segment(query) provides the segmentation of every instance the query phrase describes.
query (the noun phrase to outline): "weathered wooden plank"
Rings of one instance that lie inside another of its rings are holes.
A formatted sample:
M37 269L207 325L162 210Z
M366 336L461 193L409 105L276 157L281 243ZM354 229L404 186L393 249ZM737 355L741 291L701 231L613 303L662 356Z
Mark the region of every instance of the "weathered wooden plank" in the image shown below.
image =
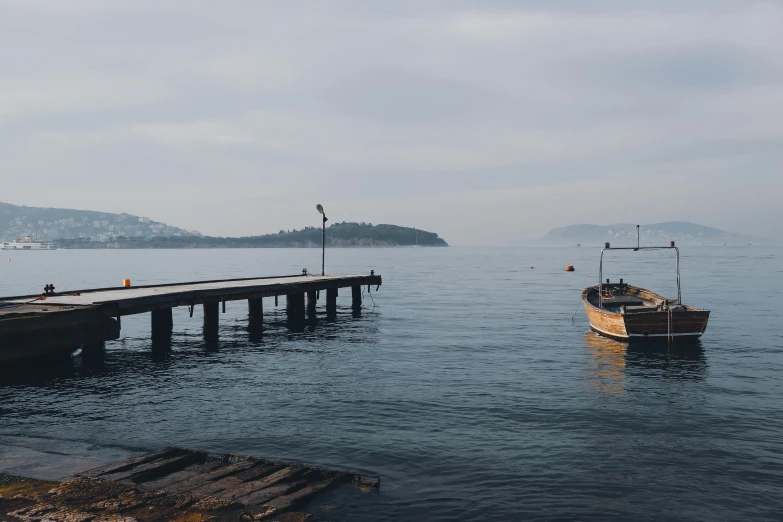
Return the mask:
M259 480L248 481L237 486L223 491L216 494L219 498L232 499L248 495L259 490L272 486L286 480L291 480L304 472L304 468L297 466L287 466Z
M273 463L269 463L262 461L258 461L258 465L241 472L235 473L220 480L230 479L244 482L252 480L258 480L266 477L286 467L284 464Z
M314 480L309 476L302 476L288 481L280 482L276 484L256 491L247 495L234 499L238 502L247 506L257 506L267 503L280 496L288 494L301 488L309 484Z
M259 480L268 476L285 466L269 464L257 466L244 471L215 480L188 491L189 494L200 496L215 496L217 493L235 488L248 481Z
M167 448L161 450L131 458L125 459L103 466L91 469L79 474L81 476L95 478L104 474L121 472L130 469L135 466L148 463L157 460L183 454L187 451L176 448Z
M181 493L190 492L194 489L229 475L243 471L258 465L260 461L252 460L244 460L233 463L226 463L208 472L197 475L191 479L175 483L165 489L171 493Z
M132 479L137 482L141 482L149 480L180 470L197 462L203 462L206 458L206 454L199 452L186 452L185 454L163 459L158 459L148 463L134 466L127 470L104 474L98 477L104 480L115 481L120 481Z
M190 467L158 479L139 483L138 487L145 491L152 491L165 490L177 483L187 480L192 480L201 475L209 472L226 464L222 461L211 461L204 464Z
M264 506L274 507L279 511L286 511L292 509L305 503L317 494L335 486L350 481L351 474L339 474L324 480L308 485L305 487L288 494L282 495L264 504Z

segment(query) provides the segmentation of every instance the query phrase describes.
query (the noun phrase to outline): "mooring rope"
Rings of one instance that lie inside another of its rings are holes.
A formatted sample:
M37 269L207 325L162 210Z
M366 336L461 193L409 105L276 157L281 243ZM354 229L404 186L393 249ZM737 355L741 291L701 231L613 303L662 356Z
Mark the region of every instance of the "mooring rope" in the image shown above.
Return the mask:
M371 292L371 288L369 285L367 288L367 293L370 297L373 303L373 306L375 309L376 305L372 296ZM365 293L364 288L363 286L362 288L362 295L364 296Z
M581 297L577 305L577 307L573 315L571 320L572 322L573 325L574 323L575 317L579 310L581 303L582 305Z

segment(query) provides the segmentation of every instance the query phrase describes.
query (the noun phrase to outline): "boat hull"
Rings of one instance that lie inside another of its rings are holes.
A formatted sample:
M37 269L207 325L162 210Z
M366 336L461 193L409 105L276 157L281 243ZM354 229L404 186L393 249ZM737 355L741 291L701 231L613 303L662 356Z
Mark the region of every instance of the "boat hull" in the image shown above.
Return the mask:
M625 313L612 311L595 306L590 297L596 300L598 293L597 287L588 287L583 294L583 301L590 325L591 330L603 336L621 341L644 341L695 340L701 337L707 328L710 311L685 307L680 310L653 310L634 313ZM635 289L646 296L657 295L643 289Z

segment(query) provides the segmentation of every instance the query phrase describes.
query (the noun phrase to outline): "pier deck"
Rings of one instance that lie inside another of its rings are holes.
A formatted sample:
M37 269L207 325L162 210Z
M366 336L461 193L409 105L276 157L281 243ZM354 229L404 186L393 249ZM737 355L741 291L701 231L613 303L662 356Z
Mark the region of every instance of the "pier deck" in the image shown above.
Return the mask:
M119 312L119 315L128 315L153 311L160 308L245 299L269 297L348 287L368 285L376 286L381 284L381 277L374 275L298 275L260 278L236 279L211 281L84 290L63 292L37 301L30 301L40 296L25 296L14 298L0 298L0 303L8 304L91 306L99 306ZM0 307L1 314L4 307Z
M151 313L152 338L170 335L173 327L172 307L188 306L192 317L195 305L202 305L205 337L213 335L217 332L221 303L224 311L227 301L247 300L250 324L261 328L263 317L263 299L273 297L276 305L279 296L285 296L288 316L293 323L304 321L307 310L314 311L322 291L326 292L326 314L335 314L339 289L351 287L352 306L361 307L363 285L379 287L383 280L372 271L370 275L303 275L236 279L67 291L49 295L35 295L0 298L0 361L33 358L97 344L120 337L120 317L128 315Z

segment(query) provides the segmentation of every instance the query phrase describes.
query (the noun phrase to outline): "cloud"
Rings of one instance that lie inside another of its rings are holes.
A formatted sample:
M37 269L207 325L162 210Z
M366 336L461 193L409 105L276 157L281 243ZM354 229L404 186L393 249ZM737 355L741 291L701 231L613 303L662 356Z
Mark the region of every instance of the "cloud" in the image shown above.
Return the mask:
M502 235L533 235L583 215L599 217L581 191L641 187L651 190L651 175L677 181L678 198L699 199L704 224L727 223L739 231L754 231L757 218L781 217L777 205L761 197L752 216L742 209L722 206L726 199L779 179L783 71L782 40L783 8L777 3L696 0L692 2L576 1L405 1L395 2L131 2L0 2L0 60L5 65L0 91L0 161L4 198L19 204L45 204L135 212L210 234L249 234L302 225L295 205L279 205L278 200L332 200L356 211L344 219L399 223L416 213L418 226L440 231L455 224L437 205L481 205L484 210L470 218L477 228L503 230ZM654 192L661 198L634 221L661 221L682 206L661 189ZM454 226L451 243L485 242L489 237L466 226ZM144 191L156 186L175 191L184 200L173 203ZM217 212L209 216L193 211L193 201L211 201ZM530 222L517 220L520 202L530 209ZM379 202L369 210L360 200ZM698 186L709 179L709 192ZM135 188L116 192L117 185Z

